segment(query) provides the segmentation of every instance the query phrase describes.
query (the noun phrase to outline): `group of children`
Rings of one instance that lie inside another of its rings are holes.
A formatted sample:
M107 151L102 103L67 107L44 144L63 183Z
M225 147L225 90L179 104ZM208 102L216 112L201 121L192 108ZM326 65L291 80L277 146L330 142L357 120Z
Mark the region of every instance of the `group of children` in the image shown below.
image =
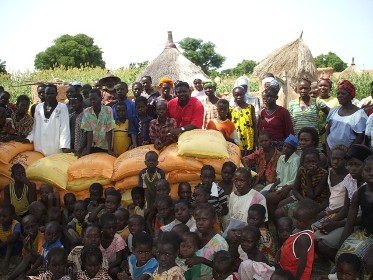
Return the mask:
M297 137L289 136L284 143L283 153L277 160L277 178L274 183L258 191L258 181L247 168L237 167L231 162L224 163L221 170L222 180L216 183L215 168L209 165L202 166L200 178L202 182L195 187L184 181L179 184L177 201L170 197L171 189L163 171L158 166L158 155L151 151L145 155L146 169L139 171L139 185L131 190L133 203L124 208L120 192L111 187L105 189L98 183L92 184L89 190L90 197L77 201L73 193L64 194L62 208L59 195L51 185L45 184L40 187L40 200L36 199L35 185L27 179L22 165L16 164L12 167L13 183L4 190L5 201L0 213L0 252L3 262L1 273L9 279L22 279L26 276L33 279L311 279L315 257L337 259L333 273L319 279L359 279L364 272L371 272L372 242L370 221L372 217L373 193L373 158L369 149L360 145L353 145L349 150L343 146L334 147L330 156L331 168L328 173L320 167L320 155L317 149L305 146L317 145L317 139L312 141L312 135L303 129L298 138L311 138L307 145L301 142L302 157L297 156ZM363 226L352 234L359 206L362 213ZM347 226L331 237L327 235L347 220ZM18 197L25 198L26 208L19 207ZM338 246L343 243L342 249L333 251L332 238ZM13 258L18 260L13 270L7 271ZM351 242L358 240L360 244L351 251ZM357 231L366 238L353 239ZM292 159L300 166L294 170ZM270 136L264 133L258 138Z

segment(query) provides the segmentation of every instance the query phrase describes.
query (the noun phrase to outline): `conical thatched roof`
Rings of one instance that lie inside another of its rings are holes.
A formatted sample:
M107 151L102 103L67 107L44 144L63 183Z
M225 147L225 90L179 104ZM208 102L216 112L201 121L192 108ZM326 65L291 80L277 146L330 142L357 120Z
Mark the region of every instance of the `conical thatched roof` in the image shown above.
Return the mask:
M277 77L281 77L286 76L287 79L294 88L299 78L306 78L312 81L317 80L317 72L314 59L307 45L303 42L302 37L303 31L301 35L297 40L287 44L270 54L254 68L253 76L261 78L264 74L269 72L274 74Z
M162 77L167 77L174 81L178 80L183 81L190 83L196 78L201 78L199 79L205 80L210 79L200 68L185 57L177 48L173 41L172 32L168 30L168 39L165 48L162 53L149 64L136 78L138 82L142 76L148 75L152 77L153 83L156 86Z
M346 68L345 70L340 73L340 77L343 78L347 78L352 75L361 75L363 72L364 71L357 67L354 61L354 56L352 59L351 65Z

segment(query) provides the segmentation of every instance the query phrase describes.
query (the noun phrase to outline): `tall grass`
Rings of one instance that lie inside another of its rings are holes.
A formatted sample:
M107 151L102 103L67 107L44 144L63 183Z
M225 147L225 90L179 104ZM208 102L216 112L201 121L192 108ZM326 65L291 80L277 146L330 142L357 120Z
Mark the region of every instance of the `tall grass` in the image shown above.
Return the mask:
M14 102L19 94L24 94L31 95L31 86L27 84L39 82L52 82L58 79L67 83L73 81L79 81L83 84L87 83L92 84L94 80L102 78L107 74L107 70L99 68L91 68L87 67L77 68L68 68L60 67L53 70L15 72L5 75L0 73L0 83L5 89L11 93L12 102ZM369 73L365 73L359 76L350 76L349 80L355 85L358 99L369 96L370 92L370 84L373 78ZM135 81L137 75L141 72L141 68L132 67L128 68L122 68L110 71L111 73L117 76L130 85ZM222 93L231 92L235 81L238 78L234 76L221 76L220 81L217 85L217 94ZM249 76L250 84L250 92L259 92L259 80L253 77ZM334 83L334 95L335 93L336 83L340 79L336 78L332 78Z

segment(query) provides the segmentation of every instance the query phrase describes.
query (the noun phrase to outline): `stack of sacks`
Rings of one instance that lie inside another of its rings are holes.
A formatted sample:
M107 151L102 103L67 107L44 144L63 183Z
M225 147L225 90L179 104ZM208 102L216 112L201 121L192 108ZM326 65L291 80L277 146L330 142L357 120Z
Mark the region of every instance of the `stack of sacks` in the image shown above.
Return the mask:
M99 183L104 186L110 184L110 180L113 174L113 169L116 158L106 153L94 153L82 157L78 159L69 166L67 172L68 180L66 189L70 191L75 192L87 191L87 195L90 185L94 183Z
M138 185L138 175L141 169L145 168L145 154L149 151L156 151L159 155L159 166L166 174L166 178L171 186L171 197L175 199L177 198L178 183L185 181L189 182L193 189L200 181L200 171L203 165L212 165L216 171L216 181L221 180L221 170L224 162L231 161L238 166L240 165L240 151L237 145L227 142L220 132L209 130L193 130L183 133L179 138L179 143L171 144L160 152L156 150L153 145L142 146L126 152L116 159L114 166L114 172L111 181L115 181L115 187L122 192L122 202L126 205L131 202L130 192L133 187Z
M11 176L11 168L13 164L18 163L22 164L26 169L30 165L35 161L43 157L43 155L37 152L33 152L33 144L25 144L17 142L11 141L12 142L0 143L0 190L1 190L12 181Z
M41 181L52 185L60 189L65 190L67 187L68 178L67 173L68 168L78 159L74 154L70 153L58 153L40 159L31 164L26 170L26 175L28 179Z

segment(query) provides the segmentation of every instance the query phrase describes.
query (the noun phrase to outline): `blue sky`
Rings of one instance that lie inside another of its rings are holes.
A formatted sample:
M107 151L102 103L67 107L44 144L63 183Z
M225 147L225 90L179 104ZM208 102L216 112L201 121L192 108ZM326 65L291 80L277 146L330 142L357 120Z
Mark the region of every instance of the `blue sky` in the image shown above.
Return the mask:
M104 1L90 0L0 0L0 6L2 26L0 30L0 59L7 62L7 71L33 69L35 55L50 46L56 38L64 34L74 35L82 32L94 38L96 44L102 49L107 68L111 69L126 67L132 62L141 62L153 59L161 53L167 38L167 31L172 30L175 42L187 37L191 37L213 42L216 46L216 51L228 58L221 69L233 68L244 59L260 61L268 54L285 44L298 38L302 30L304 42L308 45L314 57L322 53L334 52L349 64L354 56L356 65L363 69L373 69L373 0L315 0L311 1L293 0L276 0L258 1L248 0L214 1L180 0L168 1L146 0L140 1L108 0Z

